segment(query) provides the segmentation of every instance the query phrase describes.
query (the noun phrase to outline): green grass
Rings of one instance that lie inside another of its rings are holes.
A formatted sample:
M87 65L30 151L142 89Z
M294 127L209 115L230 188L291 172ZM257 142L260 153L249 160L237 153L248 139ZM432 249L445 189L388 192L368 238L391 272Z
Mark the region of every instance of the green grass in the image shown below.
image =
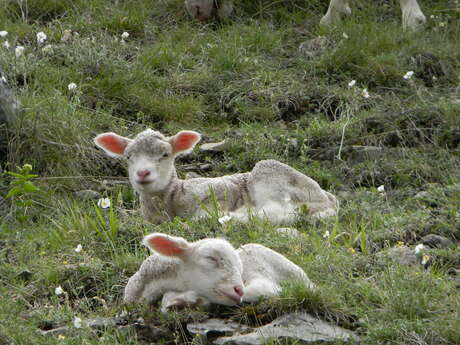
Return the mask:
M376 5L364 0L355 1L352 16L335 28L320 28L317 22L328 6L324 0L246 1L237 4L233 20L216 23L198 23L187 17L182 0L89 1L5 0L0 9L0 30L8 30L9 50L0 45L0 65L23 110L16 122L0 132L8 140L5 156L0 157L0 195L4 197L12 187L12 177L4 173L30 163L39 177L31 180L41 191L15 197L20 203L7 201L7 210L0 223L0 344L137 344L148 343L134 327L72 330L64 336L41 336L37 330L72 324L74 318L112 317L124 311L122 296L125 283L149 253L140 244L143 235L157 230L192 240L223 236L236 246L255 241L278 251L302 267L319 288L316 293L287 284L281 296L240 308L217 307L207 311L185 311L161 316L154 306L132 306L133 317L142 316L152 325L167 328L163 343L199 343L182 329L187 320L224 316L256 326L289 311L303 309L359 333L364 344L460 344L460 297L451 272L460 269L459 247L460 233L460 102L459 5L454 1L421 1L428 22L423 30L402 32L397 1ZM130 137L149 126L170 135L182 129L198 130L210 141L230 140L229 149L218 155L195 151L190 157L177 161L179 174L183 177L185 164L212 163L212 170L202 174L212 176L248 171L261 159L278 159L309 175L342 199L339 218L315 221L302 217L294 225L303 235L296 241L279 235L271 224L255 219L248 224L219 224L215 217L203 221L174 220L155 227L142 219L136 194L125 184L102 183L127 179L124 163L107 157L93 146L92 137L108 130ZM413 246L429 233L448 237L455 243L447 249L429 249L430 267L402 267L375 254L400 242ZM316 59L306 59L298 50L299 43L326 34L332 45ZM112 210L101 210L91 201L78 200L73 192L91 188L112 199ZM372 158L356 154L356 146L381 146L381 154ZM45 52L35 39L37 31L45 31L53 50ZM25 45L25 54L16 59L13 47ZM60 40L66 30L73 30L72 38L65 43ZM53 291L60 285L67 293L58 297ZM414 71L413 79L403 80L404 73ZM77 90L68 91L68 83L77 83ZM364 99L361 89L367 88L371 97ZM430 193L422 198L416 196L421 190ZM122 42L121 34L126 31L131 35ZM84 249L78 254L74 250L79 243ZM385 184L385 195L376 189ZM356 86L348 88L350 80L356 80Z

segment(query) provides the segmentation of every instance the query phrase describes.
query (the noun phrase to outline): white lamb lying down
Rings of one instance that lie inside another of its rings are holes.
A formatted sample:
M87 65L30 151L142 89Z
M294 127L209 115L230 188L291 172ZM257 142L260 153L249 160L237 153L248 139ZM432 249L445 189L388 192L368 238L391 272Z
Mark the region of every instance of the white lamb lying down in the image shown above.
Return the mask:
M147 129L136 136L134 140L123 137L113 133L102 133L95 138L96 145L105 150L109 155L127 158L128 163L129 179L134 189L140 194L141 208L146 219L155 223L161 223L177 216L185 218L197 218L210 216L204 209L212 209L213 201L217 201L222 212L242 221L248 221L250 215L267 218L275 223L289 223L295 220L298 211L302 210L314 218L318 218L337 215L338 203L334 195L323 190L317 182L287 165L274 160L259 161L251 172L236 174L213 178L195 178L184 180L178 178L174 164L175 158L180 153L192 150L201 137L199 133L192 131L182 131L171 137L166 137L159 132Z
M143 243L155 252L143 262L139 270L129 280L124 292L124 299L125 303L136 302L152 302L163 296L160 310L165 311L172 307L203 305L212 303L226 305L235 305L241 302L255 302L261 297L276 296L281 290L280 284L284 281L297 281L314 290L314 286L302 269L283 256L268 248L257 244L247 244L236 250L228 241L221 239L204 239L190 244L184 238L170 236L160 233L155 233L145 237Z

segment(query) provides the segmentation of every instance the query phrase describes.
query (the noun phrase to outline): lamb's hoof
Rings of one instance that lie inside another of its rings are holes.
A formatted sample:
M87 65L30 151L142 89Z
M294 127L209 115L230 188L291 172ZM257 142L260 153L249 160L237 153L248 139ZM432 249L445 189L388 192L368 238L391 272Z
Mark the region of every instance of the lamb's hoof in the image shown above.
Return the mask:
M416 30L420 28L424 25L426 21L426 17L425 16L422 12L417 11L415 12L410 12L406 14L403 15L403 28L405 29L409 29Z
M320 21L320 25L325 26L332 26L337 24L341 22L341 20L344 16L348 16L351 15L351 10L349 6L347 6L340 10L330 10L324 15Z

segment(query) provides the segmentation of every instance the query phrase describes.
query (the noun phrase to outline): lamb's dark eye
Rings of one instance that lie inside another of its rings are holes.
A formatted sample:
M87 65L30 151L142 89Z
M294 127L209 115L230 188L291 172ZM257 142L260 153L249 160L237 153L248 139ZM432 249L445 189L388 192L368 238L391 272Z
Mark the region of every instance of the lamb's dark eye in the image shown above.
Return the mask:
M162 156L163 159L165 159L169 157L169 154L168 153L164 153Z
M217 265L219 264L219 259L215 257L211 256L208 256L205 258L214 264Z

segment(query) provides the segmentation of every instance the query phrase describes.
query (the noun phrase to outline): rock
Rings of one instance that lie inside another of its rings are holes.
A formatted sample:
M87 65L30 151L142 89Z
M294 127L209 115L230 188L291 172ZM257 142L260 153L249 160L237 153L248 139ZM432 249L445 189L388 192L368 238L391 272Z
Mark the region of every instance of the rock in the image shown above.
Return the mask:
M244 131L237 129L233 129L235 130L226 130L224 133L225 136L229 137L233 137L240 138L244 137Z
M53 336L64 335L68 334L73 330L72 327L63 326L63 327L54 328L49 330L40 330L41 335L46 336Z
M277 228L275 231L279 233L279 234L283 236L292 238L296 238L300 237L300 234L298 230L294 228Z
M429 192L425 191L421 191L417 193L414 197L416 199L432 199L433 197Z
M208 171L212 170L213 165L209 163L199 164L199 169L202 171Z
M11 123L16 117L19 110L19 103L12 94L7 84L6 79L2 71L0 69L0 127L5 124Z
M191 171L189 173L188 171L185 175L185 179L189 179L202 177L197 173L192 171Z
M434 234L430 234L425 236L421 238L421 240L423 244L428 246L432 248L445 248L449 247L454 244L451 240L445 237L438 235Z
M225 150L228 146L228 142L224 139L223 141L215 143L209 143L203 144L199 147L202 152L206 152L217 153L225 151Z
M265 344L271 338L295 341L301 343L309 342L332 341L346 341L355 342L359 341L358 336L353 332L325 322L315 318L309 314L305 313L292 313L281 316L269 324L258 328L253 332L244 335L239 334L229 337L222 337L215 340L212 344L242 344L254 345Z
M398 263L402 265L415 265L419 264L419 259L415 253L413 249L406 246L401 246L399 247L394 247L378 253L377 254L378 257L387 257L393 261Z
M126 318L122 317L114 317L110 318L98 318L85 320L84 323L85 324L89 327L95 329L106 329L106 328L118 326L127 324L127 322Z
M319 37L312 39L306 41L300 44L298 49L300 54L304 56L305 58L309 59L313 59L318 57L322 55L332 44L331 40L325 36L319 36Z
M96 200L101 198L101 194L99 192L91 190L82 190L74 193L77 198L81 200Z
M21 279L21 280L28 281L32 278L33 274L32 272L26 269L17 274L17 277Z
M232 321L220 319L209 319L205 321L200 323L193 323L187 324L187 329L191 334L195 335L199 335L203 343L207 343L212 340L218 337L223 336L230 336L237 332L239 333L251 331L253 328Z
M355 162L363 162L369 160L376 160L381 157L384 152L383 147L371 146L367 146L353 145L345 148L344 153L351 160Z

